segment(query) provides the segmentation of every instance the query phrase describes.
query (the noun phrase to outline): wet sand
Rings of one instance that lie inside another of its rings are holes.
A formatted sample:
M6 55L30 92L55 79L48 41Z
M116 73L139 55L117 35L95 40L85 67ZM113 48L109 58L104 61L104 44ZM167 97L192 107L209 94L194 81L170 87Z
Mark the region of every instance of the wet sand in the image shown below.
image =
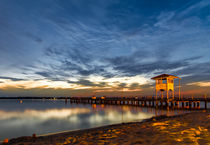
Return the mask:
M67 144L76 145L97 145L95 144L104 145L135 145L139 144L150 145L173 145L175 144L180 145L184 144L203 145L210 145L210 110L206 111L202 111L184 114L183 115L171 116L170 117L164 116L154 117L143 122L127 123L106 126L90 129L81 130L62 133L52 135L36 137L20 137L15 139L11 139L7 144L16 145L48 145L46 144L55 145L63 145Z

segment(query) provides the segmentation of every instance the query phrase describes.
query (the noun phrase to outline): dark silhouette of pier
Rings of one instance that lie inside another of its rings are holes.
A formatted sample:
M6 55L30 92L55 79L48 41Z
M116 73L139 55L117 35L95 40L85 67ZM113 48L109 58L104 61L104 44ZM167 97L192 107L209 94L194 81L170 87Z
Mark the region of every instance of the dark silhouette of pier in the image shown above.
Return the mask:
M204 109L208 109L208 105L207 107L208 102L210 102L210 98L182 98L180 99L179 97L171 99L150 97L70 97L69 99L71 103L82 103L91 104L118 105L130 105L134 106L147 107L164 108L166 107L176 109L201 109L200 107L200 103L203 102L204 104ZM66 102L67 100L69 98L66 98Z
M170 99L164 98L158 98L150 96L146 97L104 97L106 96L101 97L97 97L93 96L94 97L0 97L0 101L2 99L7 99L26 100L30 99L34 100L38 99L49 100L56 100L61 99L65 101L67 104L67 102L74 103L93 104L115 105L127 105L143 107L163 108L183 109L193 109L197 110L202 109L208 109L208 102L210 102L210 98L204 97L196 97L192 98L186 97L175 97ZM201 108L200 105L202 101L204 105L204 108Z

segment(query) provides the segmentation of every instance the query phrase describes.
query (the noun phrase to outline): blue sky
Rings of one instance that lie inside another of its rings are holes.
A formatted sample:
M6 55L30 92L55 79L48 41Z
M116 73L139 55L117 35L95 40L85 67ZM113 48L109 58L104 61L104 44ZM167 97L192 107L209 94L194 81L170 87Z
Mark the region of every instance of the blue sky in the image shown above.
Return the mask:
M126 95L130 95L153 94L153 81L149 78L163 73L167 73L180 76L182 80L183 93L190 94L199 94L210 93L210 0L140 0L50 0L38 0L34 1L24 0L0 0L0 95L3 96L16 96L23 95L32 96L55 95L65 96L76 95L114 95L122 93L121 89L124 88Z

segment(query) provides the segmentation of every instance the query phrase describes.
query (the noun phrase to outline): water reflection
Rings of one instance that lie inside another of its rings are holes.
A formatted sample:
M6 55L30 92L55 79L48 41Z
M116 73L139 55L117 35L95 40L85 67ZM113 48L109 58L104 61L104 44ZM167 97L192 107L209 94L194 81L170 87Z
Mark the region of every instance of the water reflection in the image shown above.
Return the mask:
M41 120L56 119L60 119L67 118L75 114L82 114L89 113L90 111L90 109L80 108L72 108L70 109L56 109L38 110L33 110L29 109L22 111L4 111L0 110L0 112L1 120L6 119L18 118L21 119L34 119L39 118Z
M157 110L149 108L145 108L126 106L117 106L95 105L69 104L65 104L65 100L55 100L57 101L49 100L44 101L40 100L30 100L24 101L20 104L17 100L0 100L0 140L3 140L5 138L11 138L21 136L30 136L34 133L39 134L44 134L68 130L82 129L111 124L124 122L135 121L140 121L151 117L155 115L170 113L174 114L175 113L170 111L164 110Z

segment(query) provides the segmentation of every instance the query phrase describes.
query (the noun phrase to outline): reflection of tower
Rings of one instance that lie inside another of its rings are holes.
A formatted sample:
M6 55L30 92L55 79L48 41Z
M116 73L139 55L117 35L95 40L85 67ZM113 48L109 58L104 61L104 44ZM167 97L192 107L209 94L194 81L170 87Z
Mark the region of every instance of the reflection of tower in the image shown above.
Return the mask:
M121 105L121 112L122 110L121 114L122 113L121 115L122 119L121 117L121 122L124 123L123 112L123 105Z
M179 99L180 97L180 79L182 79L176 76L165 74L163 74L152 78L150 79L152 79L156 81L156 82L155 86L156 85L155 89L156 95L156 100L158 96L159 91L161 94L161 96L162 100L164 96L164 92L166 92L166 97L168 100L170 96L172 96L174 100L174 79L179 79Z
M92 109L95 110L96 110L97 107L96 104L92 104Z

